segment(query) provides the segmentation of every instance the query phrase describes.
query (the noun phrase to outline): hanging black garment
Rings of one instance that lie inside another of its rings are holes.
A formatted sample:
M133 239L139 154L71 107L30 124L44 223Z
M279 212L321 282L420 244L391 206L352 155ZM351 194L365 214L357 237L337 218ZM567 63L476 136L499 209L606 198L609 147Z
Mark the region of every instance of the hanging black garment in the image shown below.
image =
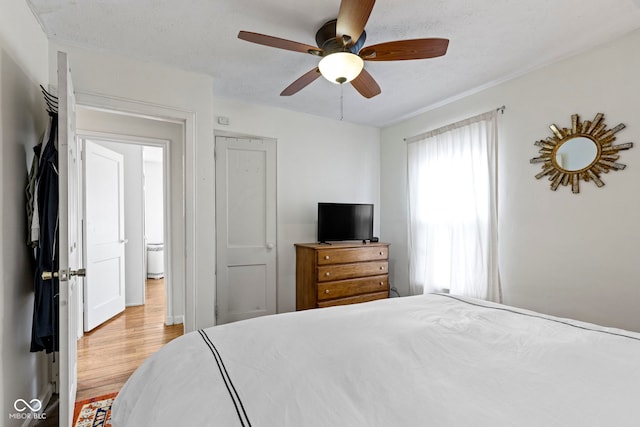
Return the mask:
M27 198L27 207L26 205L28 228L27 232L28 236L28 243L30 247L35 248L38 246L39 234L39 221L37 199L37 183L39 176L39 169L41 157L41 152L44 146L48 143L51 133L51 126L52 122L50 119L46 129L41 139L41 142L33 148L34 155L28 178L28 182L25 190L25 194ZM35 250L34 252L34 260L35 258Z
M57 272L59 267L58 238L58 155L56 146L57 132L57 114L51 114L51 130L49 139L43 149L39 166L37 191L38 211L40 225L39 244L36 250L36 268L34 282L34 288L35 294L31 346L30 351L35 352L44 350L48 353L58 351L59 345L58 323L59 313L59 279L42 280L42 271Z

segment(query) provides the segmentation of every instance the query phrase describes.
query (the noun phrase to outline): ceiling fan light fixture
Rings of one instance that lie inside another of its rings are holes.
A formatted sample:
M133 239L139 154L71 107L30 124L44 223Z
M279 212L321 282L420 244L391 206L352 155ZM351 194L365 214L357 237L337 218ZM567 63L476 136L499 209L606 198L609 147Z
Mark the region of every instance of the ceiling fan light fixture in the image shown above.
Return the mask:
M341 84L352 81L354 79L359 75L363 68L364 64L363 60L357 55L350 52L336 52L326 56L320 61L318 66L322 75L331 82L337 84Z

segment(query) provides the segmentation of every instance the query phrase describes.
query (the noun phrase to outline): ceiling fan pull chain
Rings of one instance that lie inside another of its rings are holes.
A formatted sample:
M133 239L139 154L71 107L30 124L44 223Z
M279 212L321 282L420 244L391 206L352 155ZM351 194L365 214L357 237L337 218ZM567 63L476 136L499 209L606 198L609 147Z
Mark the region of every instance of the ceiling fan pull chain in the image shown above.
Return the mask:
M340 121L344 120L343 119L343 90L344 84L340 84Z

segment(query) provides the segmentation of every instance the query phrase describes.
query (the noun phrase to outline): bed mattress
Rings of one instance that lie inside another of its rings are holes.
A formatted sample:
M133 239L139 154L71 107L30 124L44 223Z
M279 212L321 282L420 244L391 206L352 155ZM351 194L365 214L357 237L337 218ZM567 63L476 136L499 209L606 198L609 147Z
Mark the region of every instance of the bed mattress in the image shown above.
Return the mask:
M640 334L554 317L489 302L443 294L430 294L263 317L204 329L178 337L148 359L129 379L113 404L112 420L114 427L153 426L263 426L276 427L329 426L361 427L381 426L526 426L537 427L640 426Z

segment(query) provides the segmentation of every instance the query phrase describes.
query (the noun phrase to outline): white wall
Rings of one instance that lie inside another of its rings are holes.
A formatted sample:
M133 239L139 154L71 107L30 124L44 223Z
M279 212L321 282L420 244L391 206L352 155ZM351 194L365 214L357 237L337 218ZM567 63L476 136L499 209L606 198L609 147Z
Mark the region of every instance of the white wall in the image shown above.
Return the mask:
M160 150L156 148L145 147L143 156L144 160L143 166L145 185L145 235L148 243L164 243L164 235L163 237L164 226L163 215L161 215L163 208L164 189L163 184L163 174L162 155L154 155L154 158L159 158L159 160L147 160L147 153L151 150Z
M640 281L639 243L640 239L640 190L640 118L638 107L640 91L640 30L618 40L410 119L382 130L381 200L382 212L381 237L392 243L392 279L403 295L408 293L408 276L406 216L406 148L404 138L504 105L507 111L499 117L499 248L501 276L505 303L563 316L640 331ZM570 127L572 114L577 113L585 120L590 120L599 112L604 113L609 128L623 122L628 127L619 133L617 143L633 141L637 144L633 149L621 152L620 162L629 165L625 170L604 175L605 188L597 188L593 183L582 183L580 195L572 194L569 188L561 187L555 192L549 190L549 181L534 179L541 167L529 164L529 160L538 155L534 142L552 135L548 127L552 122L561 127Z
M125 246L125 306L144 305L144 285L146 277L145 264L146 249L144 241L144 190L142 146L138 145L104 141L94 141L98 144L123 155L124 197L124 210L125 238L127 242Z
M193 133L195 137L194 145L188 138L185 142L185 174L184 193L187 201L184 215L174 219L186 230L186 279L187 285L186 304L194 306L195 319L191 320L187 312L186 326L188 330L214 325L215 290L214 265L210 260L215 253L215 235L211 214L214 210L215 193L213 160L213 110L212 77L201 74L193 73L103 53L95 52L51 42L49 52L50 58L54 58L58 49L68 53L75 89L79 99L84 95L102 95L113 103L125 103L134 110L160 109L167 112L167 117L179 117L194 113L193 127L187 125L186 134Z
M33 147L38 143L46 122L45 106L38 85L48 86L48 42L24 0L2 0L0 18L0 228L0 273L1 277L0 308L0 404L1 410L0 426L19 426L24 421L10 418L15 400L21 398L28 401L35 398L43 399L49 392L47 358L44 353L29 353L30 346L33 306L33 269L32 256L26 245L27 236L25 188L33 154Z
M294 243L316 241L317 203L321 201L375 203L375 233L379 231L379 191L380 149L378 129L279 109L250 104L222 98L215 98L215 115L229 117L229 126L217 125L216 133L227 132L277 139L277 264L278 312L295 311L295 256Z

